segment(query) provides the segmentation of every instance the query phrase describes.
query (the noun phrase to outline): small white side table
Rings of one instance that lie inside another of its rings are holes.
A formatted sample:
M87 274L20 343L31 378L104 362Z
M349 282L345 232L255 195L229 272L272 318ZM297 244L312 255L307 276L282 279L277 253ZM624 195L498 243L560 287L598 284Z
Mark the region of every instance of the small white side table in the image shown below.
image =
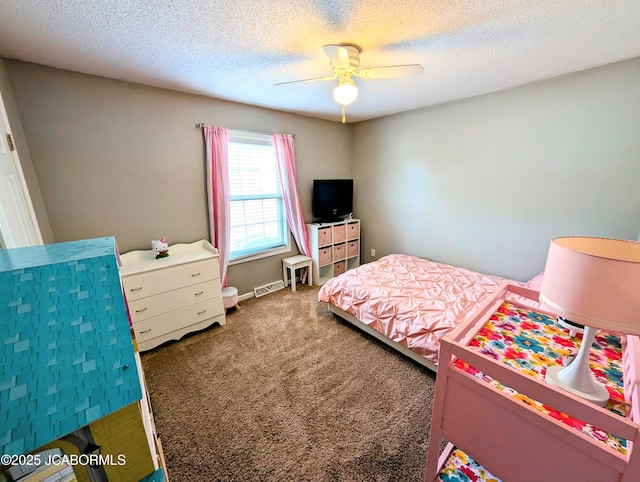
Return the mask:
M296 278L295 273L297 269L307 267L307 282L310 287L312 284L312 258L302 255L298 255L282 259L283 267L283 280L286 287L288 283L287 269L289 269L291 274L291 287L292 291L296 291Z

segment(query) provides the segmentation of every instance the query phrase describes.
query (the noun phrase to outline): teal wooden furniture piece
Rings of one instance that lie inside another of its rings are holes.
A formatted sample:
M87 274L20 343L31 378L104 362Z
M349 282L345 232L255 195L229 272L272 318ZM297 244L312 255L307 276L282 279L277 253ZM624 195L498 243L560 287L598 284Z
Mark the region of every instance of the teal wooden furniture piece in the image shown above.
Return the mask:
M132 337L119 272L117 248L113 237L100 238L0 251L0 454L24 454L81 428L142 398L142 390L137 368Z

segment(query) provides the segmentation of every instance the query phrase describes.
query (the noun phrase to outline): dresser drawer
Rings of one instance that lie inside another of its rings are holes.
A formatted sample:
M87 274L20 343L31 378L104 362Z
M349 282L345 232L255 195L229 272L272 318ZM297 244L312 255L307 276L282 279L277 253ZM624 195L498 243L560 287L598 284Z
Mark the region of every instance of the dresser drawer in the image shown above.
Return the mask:
M343 242L346 241L346 225L342 224L338 225L333 226L333 243Z
M359 230L359 226L360 226L359 222L353 222L347 224L347 239L349 240L358 239L360 234Z
M347 243L347 257L349 258L354 257L359 255L359 241L351 241Z
M332 229L330 226L328 227L318 229L318 245L320 246L324 246L332 244Z
M325 248L321 248L318 252L318 264L321 266L329 264L332 262L332 249L331 247L327 247Z
M123 277L123 282L128 302L135 300L194 284L214 279L219 278L218 265L217 259L209 259L202 261L173 266L163 269L153 270L129 276Z
M224 309L222 297L217 297L187 307L147 319L134 324L133 326L136 338L139 343L143 343L156 337L168 334L173 331L189 326L224 313Z
M143 298L129 302L129 308L132 322L135 323L143 320L188 306L192 304L213 298L220 295L221 291L221 287L219 279L216 279L188 286L187 287Z

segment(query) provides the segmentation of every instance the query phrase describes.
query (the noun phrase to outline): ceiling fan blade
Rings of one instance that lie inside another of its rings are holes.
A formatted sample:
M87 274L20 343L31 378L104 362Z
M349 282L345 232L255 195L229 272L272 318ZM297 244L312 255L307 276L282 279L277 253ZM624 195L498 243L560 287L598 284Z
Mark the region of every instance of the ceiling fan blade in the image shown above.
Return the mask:
M324 45L323 49L325 53L329 58L333 66L341 68L349 68L350 66L349 50L346 48L339 45Z
M337 75L333 74L335 75L322 77L290 81L273 84L276 85L282 85L296 83L310 82L321 81L326 81L333 80L337 78Z
M378 67L367 68L353 74L363 79L386 78L405 78L419 76L425 70L420 64L410 64L408 65L402 65Z

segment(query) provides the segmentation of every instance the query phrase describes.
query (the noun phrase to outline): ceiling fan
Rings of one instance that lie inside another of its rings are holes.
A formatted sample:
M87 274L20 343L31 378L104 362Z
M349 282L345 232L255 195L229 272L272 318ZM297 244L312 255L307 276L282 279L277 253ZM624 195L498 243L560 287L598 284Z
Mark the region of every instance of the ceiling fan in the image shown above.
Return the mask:
M333 89L333 99L342 106L342 123L346 122L345 108L358 98L358 90L353 77L364 79L397 78L413 77L421 74L424 70L422 65L416 64L373 67L358 70L360 62L360 54L362 50L358 45L346 44L324 45L323 50L328 57L333 71L333 75L321 77L280 83L275 85L282 85L291 83L338 80L338 86Z

